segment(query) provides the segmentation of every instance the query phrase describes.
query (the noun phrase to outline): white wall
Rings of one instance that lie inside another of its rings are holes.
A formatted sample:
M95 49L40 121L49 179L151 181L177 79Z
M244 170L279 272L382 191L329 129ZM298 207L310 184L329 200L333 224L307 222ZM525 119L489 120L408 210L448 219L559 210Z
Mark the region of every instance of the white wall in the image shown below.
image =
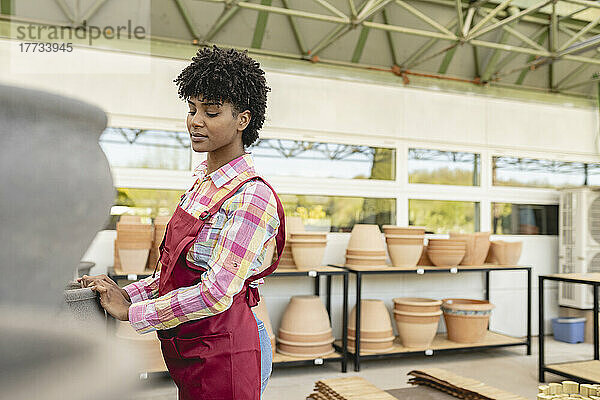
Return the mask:
M598 161L595 139L597 121L596 110L489 97L479 95L450 93L404 87L292 74L267 69L267 78L272 90L269 100L268 117L263 132L266 137L299 138L392 146L403 149L412 144L437 148L481 152L484 162L494 154L501 154L581 161ZM108 112L111 126L183 130L186 106L177 96L173 80L188 61L76 48L79 73L61 74L21 73L21 67L31 62L27 55L15 51L15 42L0 40L0 82L44 89L79 98L98 105ZM365 279L363 298L383 298L391 307L391 299L398 296L416 295L442 298L452 296L483 297L483 275L473 273L453 276L439 274L421 276L369 277ZM398 198L398 223L406 224L406 200L412 196L422 198L439 194L481 202L482 210L489 212L490 201L534 200L544 203L558 203L555 190L492 188L489 168L483 164L482 186L478 188L431 187L408 184L404 182L380 184L373 189ZM491 301L498 305L492 320L492 328L511 334L524 335L525 275L517 277L515 272L493 273ZM557 237L533 236L529 237L503 237L503 239L524 241L521 264L531 265L535 272L533 297L534 333L537 332L537 274L557 272ZM313 286L309 279L271 278L263 290L276 327L291 292L311 293ZM112 264L114 232L102 231L83 258L98 263L93 272L100 273ZM273 178L275 187L284 191L329 194L327 190L341 191L350 189L315 185L311 180L292 181ZM330 234L325 262L341 262L348 234ZM153 186L153 179L128 171L113 170L116 181ZM46 62L56 70L68 71L72 66L66 56L47 54ZM186 188L188 175L167 174L158 180L171 187ZM334 327L339 336L339 314L341 307L341 285L334 284ZM555 287L548 290L548 318L558 314ZM129 67L149 71L135 74L119 74L119 70ZM398 171L402 173L406 160L398 159ZM351 306L354 300L354 285L350 281ZM489 221L482 220L482 229L489 229ZM86 65L94 67L91 71L86 73Z

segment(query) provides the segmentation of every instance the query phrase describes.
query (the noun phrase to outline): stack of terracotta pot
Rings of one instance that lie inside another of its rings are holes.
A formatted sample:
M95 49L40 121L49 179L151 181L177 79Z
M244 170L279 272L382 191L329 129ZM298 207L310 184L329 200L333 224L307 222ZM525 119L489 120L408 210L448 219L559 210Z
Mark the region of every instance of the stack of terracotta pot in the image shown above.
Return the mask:
M140 356L142 369L140 372L158 372L167 370L162 354L160 341L157 336L156 332L144 334L139 334L133 329L128 321L117 321L116 336L118 341L127 344L136 356Z
M117 224L117 238L115 242L115 269L125 273L134 273L139 274L143 273L146 268L150 250L152 246L154 232L152 225L142 223L140 217L132 216L122 216Z
M149 255L147 269L154 269L158 261L160 255L159 252L159 247L162 242L164 236L166 232L166 226L172 216L157 216L154 220L154 231L152 247Z
M466 244L464 240L446 239L428 239L427 254L433 265L440 267L453 267L459 265L466 253Z
M269 336L271 343L273 355L275 354L276 344L275 336L273 331L271 322L270 318L264 297L260 295L260 300L257 306L253 308L253 311L256 315L264 324Z
M369 353L389 351L393 348L394 337L392 325L389 313L383 301L375 299L363 299L361 302L360 341L361 352ZM351 351L355 351L356 335L356 306L351 312L348 324L348 346Z
M293 259L296 265L299 270L306 270L322 266L322 262L327 243L327 233L313 232L303 232L298 231L294 232L290 232L290 242L292 251Z
M460 264L462 265L477 266L483 265L487 256L490 246L490 232L462 233L455 233L454 232L450 233L450 239L463 240L466 245L465 254Z
M284 248L280 260L279 267L286 268L296 268L295 262L293 258L292 249L290 241L290 237L291 232L304 232L305 228L303 223L300 217L289 216L285 218L286 228L286 240Z
M386 240L388 252L393 266L398 267L415 267L422 255L424 243L425 231L425 227L404 227L385 225L383 227Z
M282 318L277 340L277 352L285 355L299 357L321 357L335 352L332 344L334 340L328 314L322 302L318 296L303 295L305 296L293 296L285 310Z
M442 301L422 298L394 298L394 316L400 341L405 347L418 348L428 348L435 337L442 312L440 308Z
M497 240L499 241L492 241L488 255L486 261L490 263L498 264L503 265L517 265L521 255L523 242L509 242L503 241Z
M449 340L461 343L475 343L483 340L487 332L491 311L495 306L488 301L482 300L460 299L444 299L442 305L447 332Z
M359 224L355 224L352 230L351 235L346 252L346 266L350 267L357 266L386 266L386 248L381 236L381 232L377 225Z

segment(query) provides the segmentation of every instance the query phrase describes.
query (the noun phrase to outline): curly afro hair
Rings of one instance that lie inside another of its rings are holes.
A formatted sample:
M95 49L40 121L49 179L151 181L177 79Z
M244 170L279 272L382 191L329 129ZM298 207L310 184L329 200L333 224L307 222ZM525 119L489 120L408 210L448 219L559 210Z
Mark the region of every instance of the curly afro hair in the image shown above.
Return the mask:
M251 112L251 121L242 133L242 140L245 147L252 145L259 137L258 133L264 123L267 98L267 93L271 90L266 84L265 75L258 62L248 56L246 49L242 52L234 49L223 49L213 45L213 48L201 48L192 59L192 63L184 69L174 81L178 86L178 96L184 100L201 95L204 101L213 101L228 102L233 105L235 115L247 109Z

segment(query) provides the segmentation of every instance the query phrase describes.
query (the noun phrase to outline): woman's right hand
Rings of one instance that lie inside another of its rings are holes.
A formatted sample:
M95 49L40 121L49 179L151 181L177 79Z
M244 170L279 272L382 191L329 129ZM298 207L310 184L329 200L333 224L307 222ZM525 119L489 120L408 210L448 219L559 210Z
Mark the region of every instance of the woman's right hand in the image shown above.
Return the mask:
M81 283L83 289L90 286L96 286L96 282L100 281L106 285L113 286L121 291L124 297L129 301L131 301L128 292L118 286L112 279L102 273L101 275L93 276L84 275L76 280Z

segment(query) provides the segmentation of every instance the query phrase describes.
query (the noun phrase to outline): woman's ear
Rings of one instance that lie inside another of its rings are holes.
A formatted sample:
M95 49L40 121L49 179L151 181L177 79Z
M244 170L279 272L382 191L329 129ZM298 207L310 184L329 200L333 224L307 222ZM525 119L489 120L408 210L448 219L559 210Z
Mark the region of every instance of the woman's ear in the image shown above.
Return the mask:
M251 120L251 113L248 109L244 111L239 113L238 116L238 131L243 131L247 127Z

